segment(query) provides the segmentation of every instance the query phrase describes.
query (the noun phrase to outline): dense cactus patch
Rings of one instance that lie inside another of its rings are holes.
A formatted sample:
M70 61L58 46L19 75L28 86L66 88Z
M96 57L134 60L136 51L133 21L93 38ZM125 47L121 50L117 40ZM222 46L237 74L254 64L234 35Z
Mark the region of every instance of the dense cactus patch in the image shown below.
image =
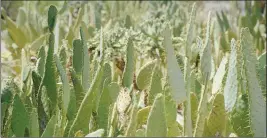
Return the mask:
M16 21L9 16L1 6L2 16L2 39L7 49L7 53L3 53L1 59L4 63L11 60L19 63L19 65L2 65L9 77L1 87L1 137L151 137L203 137L228 136L266 137L266 27L266 9L262 14L260 2L256 1L252 4L246 1L245 15L234 17L224 12L211 11L206 13L207 17L203 23L197 20L199 2L184 2L114 1L96 2L86 1L74 5L69 2L29 2L25 1L19 8ZM234 20L229 18L238 18Z

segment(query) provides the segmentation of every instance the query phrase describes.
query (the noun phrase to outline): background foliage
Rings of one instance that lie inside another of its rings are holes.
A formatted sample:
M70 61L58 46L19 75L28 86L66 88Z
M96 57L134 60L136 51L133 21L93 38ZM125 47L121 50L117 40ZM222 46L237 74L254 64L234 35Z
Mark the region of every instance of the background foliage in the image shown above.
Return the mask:
M4 1L1 8L1 40L6 50L1 53L1 135L6 137L19 136L41 137L62 136L78 137L101 136L197 136L249 136L262 137L266 135L266 9L262 1L245 2L245 9L240 11L238 2L230 2L230 11L205 11L199 2L165 1L160 2L148 1L86 1L80 2L54 1L18 1L14 2Z

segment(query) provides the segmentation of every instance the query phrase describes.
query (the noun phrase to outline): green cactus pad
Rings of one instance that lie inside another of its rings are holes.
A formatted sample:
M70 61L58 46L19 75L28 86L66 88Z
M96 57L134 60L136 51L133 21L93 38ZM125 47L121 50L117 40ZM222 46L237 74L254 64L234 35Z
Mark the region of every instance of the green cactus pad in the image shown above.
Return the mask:
M118 84L113 82L109 84L108 87L109 95L111 99L112 103L114 103L116 101L120 91L120 88Z
M154 100L154 99L157 94L162 92L162 85L161 80L163 75L159 67L157 65L155 68L154 66L153 72L151 76L151 81L149 90L148 95L148 104L151 105L153 104Z
M174 49L172 45L172 42L171 37L172 37L170 28L166 27L168 28L164 31L164 45L166 53L167 59L167 65L168 77L171 89L171 93L173 98L173 100L175 100L177 104L181 103L186 100L186 93L184 79L183 75L180 68L178 64L174 53Z
M238 86L237 69L237 56L235 40L233 39L232 38L231 45L231 53L229 59L229 67L227 76L225 85L224 90L225 107L227 112L231 112L235 104L237 97Z
M147 106L147 107L140 109L137 113L137 128L138 128L142 127L140 126L146 123L147 121L148 116L151 108L151 106Z
M89 83L90 77L89 79L90 75L90 64L89 60L90 61L88 52L87 48L88 50L87 42L89 35L88 37L88 32L87 32L85 24L82 21L82 27L80 29L80 33L83 46L83 54L81 55L85 56L83 58L83 63L82 78L82 82L84 90L85 91L87 91L88 90L90 85Z
M227 70L226 69L227 64L226 66L227 62L228 64L228 59L225 55L222 59L218 69L217 70L215 75L213 79L212 90L212 94L214 95L218 92L222 85L223 81L224 78Z
M141 90L143 90L149 87L151 80L152 72L154 68L156 61L156 60L152 61L151 61L146 64L140 68L139 72L137 73L137 77L136 81L137 87Z
M144 136L151 137L155 136L160 137L166 137L167 135L167 126L165 116L164 102L164 98L162 94L158 94L156 97L151 110L148 117L147 124L146 135Z
M54 108L57 104L58 95L56 81L56 73L54 57L53 54L54 56L54 34L52 33L49 38L49 46L48 50L47 55L45 66L45 72L43 80L43 84L46 88L47 92L47 96L48 96L52 103L52 108Z
M56 125L57 117L56 115L53 115L49 121L41 137L53 137L53 136L55 129Z
M66 70L67 60L68 56L67 58L67 54L66 50L67 50L65 46L62 46L60 50L59 57L61 65L62 65L64 70Z
M75 90L73 89L71 89L70 92L70 99L67 112L67 118L69 121L73 121L74 119L78 108L76 102Z
M37 109L35 108L33 108L31 113L30 114L29 120L30 124L29 122L30 136L33 137L39 137L39 125L38 118Z
M122 83L124 87L130 88L131 84L132 85L134 74L134 64L135 66L134 59L134 48L133 43L131 38L128 39L127 47L126 62L126 63L123 74Z
M98 114L96 118L98 126L98 128L103 128L105 132L104 133L105 136L107 133L108 124L109 108L111 101L111 97L110 99L108 86L110 83L111 78L110 80L110 78L106 78L104 82L103 89L100 99L99 104L97 108L97 114Z
M190 95L191 109L191 117L193 129L196 124L197 115L198 113L197 114L198 104L199 103L197 97L195 93L191 92Z
M259 62L257 70L260 81L261 86L263 94L264 94L266 100L266 52L265 52L258 58L258 62Z
M176 104L174 100L172 99L170 95L165 94L164 99L165 97L165 113L166 123L168 128L172 126L173 122L177 121L176 120L177 113Z
M48 21L49 31L52 32L53 32L54 28L56 24L57 12L58 12L56 7L53 5L52 4L49 8L48 13Z
M257 61L252 41L252 37L250 33L249 28L243 28L241 31L241 46L244 59L245 69L245 73L247 80L249 103L250 108L251 126L255 137L265 137L266 135L266 121L263 120L266 120L266 103L264 100L259 82L256 73L256 68L255 63L257 63Z
M93 107L93 111L97 111L99 104L99 100L100 102L101 95L103 91L107 86L110 82L111 84L111 67L109 63L105 63L104 66L103 72L103 76L102 80L98 89L98 92L96 92L96 97L95 95L96 103L96 104L94 108ZM105 87L104 85L104 81L107 81L107 85Z
M242 94L244 95L240 95L237 100L237 103L231 114L231 123L236 134L240 137L253 137L252 132L250 124L249 106L248 99L248 94Z
M210 111L207 121L208 133L209 134L204 136L216 136L216 134L218 134L222 135L223 131L225 128L226 117L226 113L224 105L224 98L223 94L219 93L215 96L215 98L213 102L211 112Z
M77 114L73 123L70 128L69 132L69 136L73 136L76 131L81 130L85 133L88 133L89 131L89 126L88 126L91 115L93 108L95 105L95 97L97 90L100 86L99 86L102 81L103 77L103 63L101 62L95 76L92 84L90 88L87 93L86 93L82 102L80 106Z
M179 125L179 123L175 121L175 123L174 121L172 125L169 129L168 127L168 135L166 136L171 137L175 137L183 135L182 134L182 130L180 130Z
M79 106L80 104L83 99L84 94L83 87L81 83L81 81L76 73L72 68L71 71L71 77L73 85L75 91L76 103L79 108Z
M11 126L12 130L15 135L15 136L20 137L24 137L25 128L29 125L29 120L27 112L19 96L18 95L17 93L14 97L13 107L11 121Z
M40 76L43 77L45 69L45 59L46 57L45 48L46 47L42 46L39 51L38 54L38 59L39 59L37 63L37 71Z
M138 112L136 111L138 111L138 107L137 104L134 104L131 112L130 120L129 124L125 133L125 136L129 137L134 136L135 136L136 131L137 127Z
M206 34L205 43L203 49L200 54L200 67L203 78L203 82L207 81L205 80L204 80L207 75L209 79L210 78L212 66L211 59L212 61L211 52L211 44L210 39L211 17L211 12L209 12L208 16L208 20L206 30Z
M83 65L83 42L79 39L77 39L73 41L73 62L72 60L73 64L73 67L75 71L79 77L82 75Z
M62 95L63 107L64 113L66 113L67 112L70 99L70 88L67 76L63 67L59 60L58 56L56 55L55 54L55 59L57 68L60 74L62 83L63 85L63 97Z

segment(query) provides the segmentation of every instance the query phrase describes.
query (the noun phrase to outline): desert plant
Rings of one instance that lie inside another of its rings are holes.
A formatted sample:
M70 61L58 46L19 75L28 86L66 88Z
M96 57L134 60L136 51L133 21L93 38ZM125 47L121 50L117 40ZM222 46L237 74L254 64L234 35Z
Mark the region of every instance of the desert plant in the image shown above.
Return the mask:
M139 136L150 137L159 136L163 137L188 136L202 137L207 136L249 136L262 137L266 136L265 106L266 98L266 90L263 85L266 65L264 61L267 53L255 45L254 40L259 38L251 34L251 28L243 24L240 32L234 32L231 28L224 11L222 14L222 21L219 14L214 17L213 12L209 12L205 27L199 27L200 24L195 21L198 12L196 2L188 10L192 11L188 15L185 9L179 6L179 2L164 2L160 3L148 2L128 2L115 1L117 2L85 2L80 8L73 26L60 21L66 11L74 9L65 7L67 2L62 3L63 7L59 12L56 4L50 6L45 16L47 20L47 30L40 33L40 37L32 38L31 42L35 45L33 49L25 47L27 39L16 39L25 37L21 32L22 27L16 27L11 18L4 13L5 22L10 22L9 27L5 28L10 34L14 42L20 47L21 64L19 80L9 79L1 91L1 136L6 137L14 136L19 137L115 137L128 136L135 137ZM216 34L216 25L220 25L220 34L230 30L236 35L229 35L220 43L221 39ZM178 22L171 18L171 14L180 15L187 20ZM141 20L142 12L148 10L149 21ZM57 33L59 28L68 28L64 37ZM23 10L19 10L18 21L21 25L24 14ZM32 52L37 56L37 60L33 62L28 61ZM141 10L129 8L131 4ZM258 56L256 49L263 53ZM213 19L217 19L220 24L216 24ZM218 43L221 47L214 51ZM138 14L132 16L131 11ZM90 14L90 22L86 16ZM127 10L124 15L122 10ZM183 24L181 28L178 24Z

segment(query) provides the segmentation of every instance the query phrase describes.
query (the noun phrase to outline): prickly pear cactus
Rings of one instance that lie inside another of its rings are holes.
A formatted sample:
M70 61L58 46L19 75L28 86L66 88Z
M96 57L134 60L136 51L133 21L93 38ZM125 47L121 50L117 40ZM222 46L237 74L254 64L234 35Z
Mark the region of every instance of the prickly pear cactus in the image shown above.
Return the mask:
M216 95L212 104L212 108L211 111L208 116L207 121L207 126L208 130L206 134L202 136L213 136L220 135L220 137L223 133L224 128L225 130L226 114L224 103L224 95L220 93L216 94Z
M70 92L70 99L67 112L67 119L71 121L73 121L73 120L75 117L76 113L78 110L78 108L76 102L76 98L74 89L71 89Z
M24 137L25 132L25 128L28 127L29 123L29 119L28 114L18 94L17 93L14 97L14 101L12 107L13 107L11 121L11 126L13 133L14 131L15 136L20 137Z
M104 67L103 72L102 82L100 84L99 90L96 94L95 98L96 100L96 104L94 108L93 109L94 111L98 111L97 110L99 106L99 102L101 97L101 93L102 94L104 90L107 86L104 86L105 81L107 81L107 84L111 83L111 74L112 70L111 72L111 67L109 63L105 63L103 69Z
M97 111L98 116L97 117L97 123L99 128L103 128L105 132L104 133L105 136L107 132L106 133L108 126L108 119L109 111L109 107L112 101L111 102L111 97L109 95L109 91L108 86L110 83L111 78L110 80L110 78L106 78L104 82L103 89L99 103L99 105Z
M75 92L76 102L76 103L78 107L81 103L81 102L83 99L85 92L83 91L83 87L81 82L81 78L80 80L79 75L76 74L75 70L72 69L70 70L71 74L71 78Z
M1 59L1 71L4 75L1 79L1 137L8 137L154 137L226 137L230 136L239 137L266 137L265 107L266 95L266 67L265 36L266 24L261 2L245 1L246 15L241 15L239 9L213 14L213 11L205 13L199 6L198 2L179 2L173 1L155 2L139 1L93 2L43 2L14 1L2 3L1 31L4 49ZM229 16L234 19L237 17L241 20L229 20ZM234 2L232 6L239 7L238 3ZM15 18L13 12L17 13ZM198 16L203 14L208 16ZM236 32L240 33L239 37Z
M42 46L39 51L38 54L37 70L38 74L42 77L43 77L45 68L45 59L46 55L45 52L45 48L46 47Z
M226 68L228 61L228 59L225 55L222 59L218 69L217 70L215 75L213 79L212 92L213 95L215 95L219 90L222 86L223 84L223 80L225 76L226 72Z
M184 78L180 68L176 60L175 53L174 55L174 50L172 45L171 36L171 32L170 28L167 27L165 31L164 32L164 46L166 51L167 59L167 65L168 77L171 89L171 93L173 98L176 102L178 104L186 100L186 93L185 86L183 78ZM178 82L180 83L177 83Z
M150 112L148 118L147 123L146 136L148 137L155 136L166 137L167 135L167 128L166 119L164 113L165 113L164 104L164 98L162 94L158 94L156 97Z
M37 110L38 109L34 108L29 116L29 124L30 136L33 137L39 137L39 130L38 115Z
M136 83L138 88L142 90L145 90L143 89L148 88L149 85L152 79L151 80L152 72L153 71L156 61L151 61L149 62L139 69L139 73L138 71L137 76Z
M211 44L210 39L211 17L211 12L209 12L208 16L208 20L206 28L206 33L204 46L201 52L200 53L200 67L203 79L202 78L203 82L207 81L205 77L210 78L212 65L211 60L212 56L211 58Z
M211 56L210 35L211 17L211 12L209 12L208 16L208 20L206 30L206 38L203 50L202 51L200 54L200 62L201 66L200 66L202 78L202 82L204 82L202 86L200 102L198 108L198 115L194 132L194 136L197 137L202 136L204 130L204 126L206 113L205 111L207 110L207 101L208 99L207 94L208 84L211 72Z
M198 106L198 102L199 102L195 93L191 92L190 95L191 109L191 116L193 129L196 124L196 121L198 113L197 112Z
M134 46L132 40L133 42L132 38L128 38L127 48L126 52L127 50L126 59L126 63L123 74L122 83L124 87L130 88L131 84L132 85L134 74L134 64L135 66L134 57L135 59L134 54Z
M182 134L182 130L180 130L179 123L178 122L174 122L171 126L171 127L168 128L168 132L167 136L170 137L175 137L183 135Z
M144 123L145 125L150 111L151 110L151 106L147 106L147 107L140 109L137 113L137 128L140 128Z
M252 37L248 28L243 28L241 31L241 46L244 60L245 68L245 74L247 78L248 93L250 110L251 123L252 131L255 137L260 136L258 137L262 137L266 136L266 122L262 120L265 120L266 112L266 105L262 94L261 89L256 73L256 68L255 63L257 63L257 60L255 55L253 46L252 41Z
M258 56L258 62L259 62L258 66L257 71L259 78L261 87L263 94L265 97L266 100L266 53L265 51L262 55L261 54L259 58Z
M86 92L86 93L81 104L80 105L78 112L70 128L69 132L69 136L72 136L76 131L81 130L84 132L82 133L88 133L89 128L88 127L89 119L90 121L92 111L94 106L95 101L94 97L95 99L96 92L102 80L103 72L103 63L100 62L99 68L98 69L91 86L88 92Z
M65 68L67 64L67 57L68 59L67 55L67 51L66 53L67 47L66 49L65 45L61 45L63 46L60 48L59 56L60 62L63 67L64 70L67 70Z
M55 127L56 121L56 115L53 115L49 121L44 131L45 132L43 132L41 137L46 137L55 135L54 134Z
M234 39L232 39L231 44L231 51L229 59L229 67L227 76L224 90L225 104L226 111L231 112L236 102L237 96L238 86L238 82L237 62L237 56L236 47L236 43Z
M159 67L160 66L155 66L153 70L153 72L151 76L151 81L149 90L148 95L148 104L151 105L153 104L155 97L158 93L161 93L163 89L162 90L162 86L161 79L163 75Z
M108 90L110 98L112 103L115 103L119 94L120 89L118 84L114 82L110 83L108 86Z
M137 127L137 116L138 118L137 114L138 108L137 104L134 104L132 108L130 120L129 124L125 133L125 136L135 136L135 134Z
M83 47L83 54L81 55L85 56L83 58L83 63L82 78L82 82L84 90L85 91L87 91L89 89L90 83L89 85L90 81L90 58L89 58L87 42L89 36L88 35L87 31L86 30L85 31L86 27L83 23L80 29L80 33Z
M83 44L82 40L78 39L77 39L73 41L73 56L72 60L73 58L72 64L73 62L73 67L76 73L79 77L80 78L81 78L83 67Z
M231 114L231 123L233 127L233 129L238 136L243 137L253 137L252 132L250 124L249 107L248 98L248 94L242 94L244 95L240 95L237 100L237 103Z
M52 103L52 109L53 107L54 109L57 104L57 99L58 95L56 81L56 72L55 67L56 69L54 57L53 55L54 53L54 42L55 40L54 35L55 34L51 33L49 39L49 47L47 53L46 61L45 66L45 71L44 76L42 82L42 86L46 88L47 92L47 96L48 96Z
M175 102L171 97L170 93L166 90L165 93L165 97L164 95L165 99L164 101L165 105L165 115L167 127L169 128L173 126L173 122L177 121L176 120L177 112L176 106L177 107Z
M118 124L118 119L117 119L118 117L117 106L115 102L114 104L111 111L111 115L109 117L109 121L108 136L110 137L116 135Z
M52 4L49 8L48 13L48 23L49 31L52 32L53 32L54 29L56 24L57 12L58 14L57 8L53 5Z

